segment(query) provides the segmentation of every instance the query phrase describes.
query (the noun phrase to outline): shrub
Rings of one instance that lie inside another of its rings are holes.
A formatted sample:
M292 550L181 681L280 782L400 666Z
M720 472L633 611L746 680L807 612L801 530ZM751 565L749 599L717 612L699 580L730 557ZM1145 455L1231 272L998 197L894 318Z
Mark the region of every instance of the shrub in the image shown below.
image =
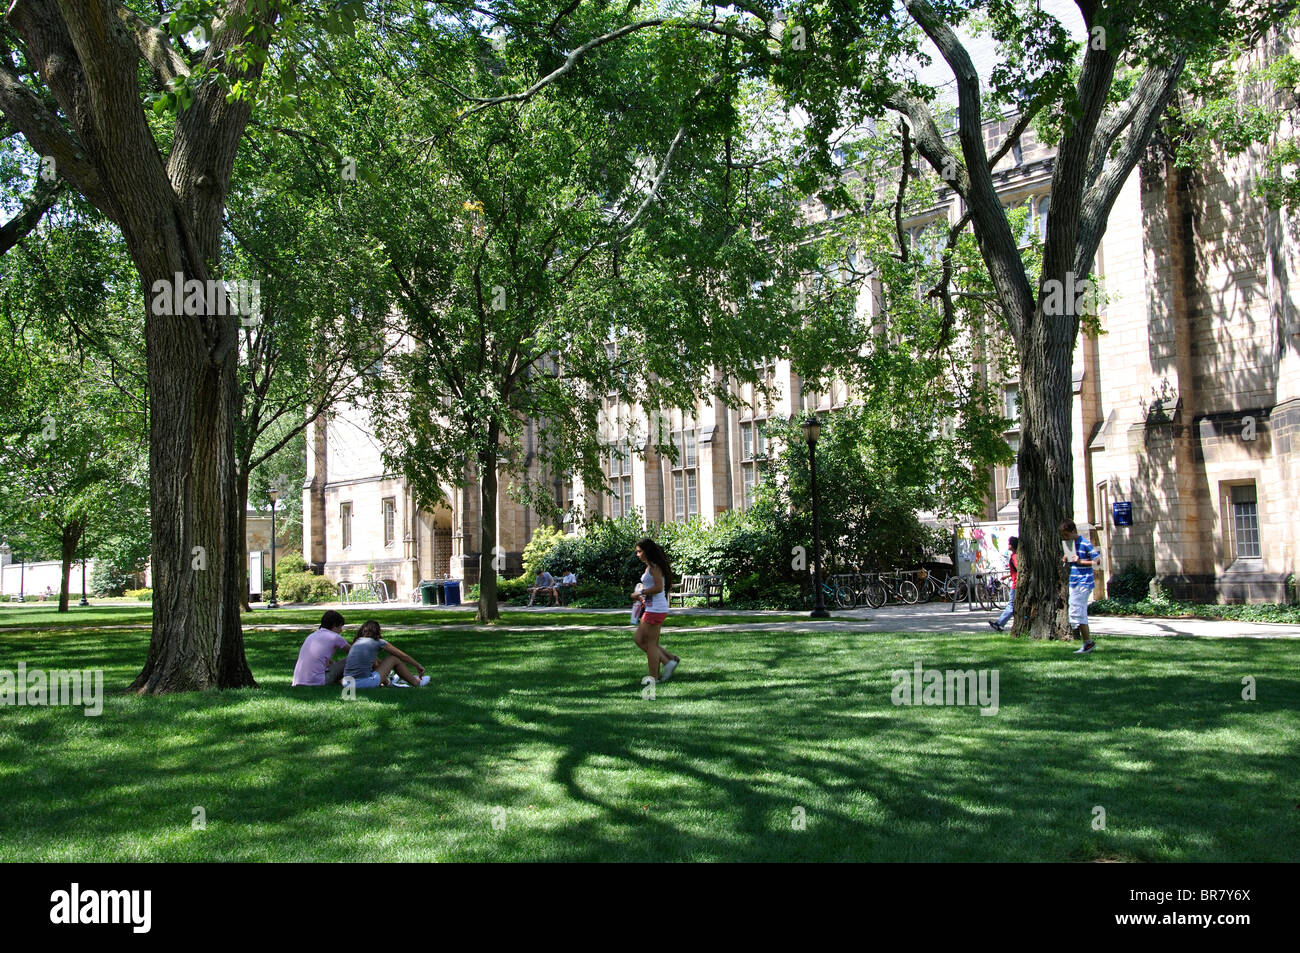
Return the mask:
M612 520L599 519L587 524L582 534L574 537L560 537L542 561L542 567L553 574L571 567L577 574L579 581L595 581L617 586L626 586L628 592L640 578L643 568L635 553L636 543L646 534L640 517L635 514Z
M302 555L296 552L289 552L282 554L277 554L276 567L277 577L281 574L287 575L304 573L309 571L306 563ZM269 561L265 564L269 567Z
M338 601L338 585L326 577L313 574L309 572L287 573L282 575L277 572L277 596L280 601L287 603L321 603Z
M526 601L528 593L528 589L532 584L532 577L526 576L521 576L513 579L498 578L497 585L497 597L498 603L508 603L522 599ZM476 585L475 592L473 601L477 601L479 593Z
M545 559L560 541L566 538L564 533L560 529L547 525L536 527L530 542L525 546L522 556L522 578L533 580L542 571Z
M1149 585L1155 574L1138 564L1131 564L1106 582L1107 598L1137 602L1147 598Z
M580 582L569 605L576 608L631 608L630 592L631 588L594 581Z
M142 589L133 589L125 591L125 597L132 598L142 602L152 602L153 589L149 588Z
M123 595L127 587L135 584L135 573L119 568L111 559L98 559L90 574L89 587L93 594L103 597L109 596L114 597Z

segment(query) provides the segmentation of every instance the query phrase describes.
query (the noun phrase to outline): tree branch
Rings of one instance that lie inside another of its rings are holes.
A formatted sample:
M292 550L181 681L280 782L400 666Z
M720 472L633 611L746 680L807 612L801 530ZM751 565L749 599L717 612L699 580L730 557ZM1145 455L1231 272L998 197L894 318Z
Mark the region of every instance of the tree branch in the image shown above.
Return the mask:
M1082 199L1079 217L1079 232L1074 267L1076 275L1087 275L1090 271L1111 210L1125 182L1147 147L1159 121L1175 92L1186 62L1186 55L1179 55L1168 65L1158 68L1150 78L1144 75L1133 116L1126 135L1114 157L1108 160L1094 180L1088 183Z
M25 197L21 211L0 228L0 255L2 255L33 230L47 211L54 205L64 189L64 184L57 181L48 181L41 179L31 194Z

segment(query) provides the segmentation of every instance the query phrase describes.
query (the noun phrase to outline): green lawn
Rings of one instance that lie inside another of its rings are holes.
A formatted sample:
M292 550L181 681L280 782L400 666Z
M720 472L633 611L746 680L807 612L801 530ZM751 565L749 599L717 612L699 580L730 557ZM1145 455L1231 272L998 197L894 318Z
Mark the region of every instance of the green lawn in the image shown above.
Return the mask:
M1109 638L1092 657L1074 657L1068 646L989 638L825 631L812 634L679 631L664 641L686 661L653 702L640 697L642 669L627 629L577 627L560 632L404 632L399 643L428 666L435 680L427 690L376 690L344 702L338 690L288 687L300 633L249 632L248 651L259 689L161 698L110 697L98 719L67 708L0 707L0 860L1009 860L1294 861L1300 841L1300 688L1293 641ZM145 655L143 632L0 633L0 666L99 667L118 690L137 672ZM1000 712L987 718L971 707L895 707L889 673L921 659L927 668L994 668L1000 672ZM1257 679L1258 701L1240 699L1244 675ZM191 829L195 806L206 809L207 830ZM1092 830L1094 806L1106 808L1106 830ZM796 807L806 812L806 830L792 827Z

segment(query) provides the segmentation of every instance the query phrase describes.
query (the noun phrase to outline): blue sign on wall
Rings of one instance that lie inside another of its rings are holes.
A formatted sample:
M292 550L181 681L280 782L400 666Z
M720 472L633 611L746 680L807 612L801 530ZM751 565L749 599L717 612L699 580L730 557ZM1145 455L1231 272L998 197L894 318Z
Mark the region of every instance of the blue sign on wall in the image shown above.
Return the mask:
M1132 526L1132 502L1124 501L1126 502L1113 502L1112 506L1113 524L1116 526Z

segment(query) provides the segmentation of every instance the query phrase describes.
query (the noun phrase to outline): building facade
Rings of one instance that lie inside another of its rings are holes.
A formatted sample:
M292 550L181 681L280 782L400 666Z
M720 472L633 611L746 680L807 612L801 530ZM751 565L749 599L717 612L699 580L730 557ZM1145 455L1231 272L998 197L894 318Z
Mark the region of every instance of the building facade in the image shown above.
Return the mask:
M1179 168L1155 146L1125 187L1111 214L1094 269L1103 293L1098 315L1103 334L1080 337L1074 356L1074 520L1089 527L1102 553L1098 594L1112 576L1133 564L1155 572L1174 596L1233 601L1284 601L1300 548L1300 291L1289 277L1300 272L1300 216L1271 208L1251 191L1265 158L1262 147L1191 170ZM373 573L402 598L422 579L478 579L479 496L476 484L445 488L445 502L421 508L400 476L385 472L366 415L346 407L309 432L303 554L332 579L358 581ZM776 395L765 404L746 385L738 390L741 411L713 399L670 415L676 460L659 453L644 438L649 422L635 408L609 407L605 438L611 450L604 465L613 493L589 491L580 480L555 483L557 504L611 516L639 510L650 523L705 517L752 503L758 463L766 451L763 419L844 406L855 398L839 383L819 392L806 390L786 360L762 368ZM1046 229L1054 154L1028 131L994 170L1005 205L1027 207L1027 229ZM521 552L542 518L502 492L496 516L508 574L519 571ZM991 472L988 508L973 519L1015 521L1018 512L1019 474L1014 465ZM915 237L957 221L961 213L957 196L940 192L940 204L905 223ZM1018 386L1014 378L999 381L1012 427L1004 435L1012 449L1018 448ZM1010 117L985 128L991 150L1013 125ZM866 288L859 305L869 315L877 297ZM620 419L640 416L641 426L629 428ZM1131 517L1116 520L1115 503ZM524 439L536 439L535 422Z

